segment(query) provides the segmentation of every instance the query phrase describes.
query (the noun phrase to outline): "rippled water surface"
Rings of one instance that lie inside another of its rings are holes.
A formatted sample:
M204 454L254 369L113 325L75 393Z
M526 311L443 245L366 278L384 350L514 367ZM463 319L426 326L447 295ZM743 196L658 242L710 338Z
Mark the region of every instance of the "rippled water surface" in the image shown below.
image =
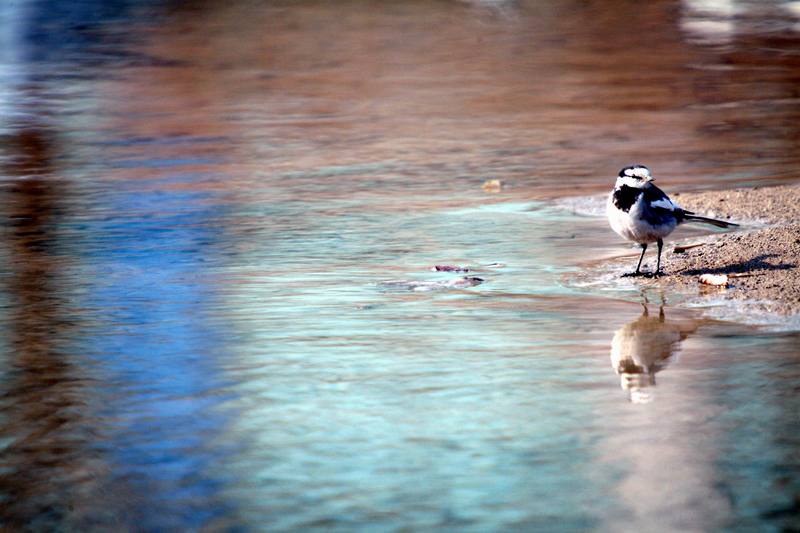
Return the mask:
M605 291L569 281L588 262L633 251L614 237L602 219L557 208L558 198L605 193L621 165L646 162L668 191L797 182L800 165L800 10L795 2L415 2L29 1L4 2L0 8L0 432L0 524L12 530L256 531L353 530L551 531L792 530L800 528L800 336L713 320L672 305L675 296L632 284ZM436 264L470 266L471 272L431 272ZM492 178L504 182L499 193L481 189Z

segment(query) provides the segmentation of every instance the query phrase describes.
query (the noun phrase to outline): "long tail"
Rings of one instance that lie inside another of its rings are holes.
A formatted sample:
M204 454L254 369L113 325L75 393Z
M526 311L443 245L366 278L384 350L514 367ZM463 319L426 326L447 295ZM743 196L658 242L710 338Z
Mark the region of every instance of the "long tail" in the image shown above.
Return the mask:
M714 219L696 215L690 212L684 212L684 220L692 222L700 222L710 224L722 228L726 228L737 227L740 225L735 223Z

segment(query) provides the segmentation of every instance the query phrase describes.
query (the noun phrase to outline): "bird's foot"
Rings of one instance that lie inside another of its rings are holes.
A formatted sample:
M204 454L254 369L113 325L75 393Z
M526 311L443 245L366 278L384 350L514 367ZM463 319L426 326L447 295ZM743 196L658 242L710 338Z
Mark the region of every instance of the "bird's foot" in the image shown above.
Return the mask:
M640 277L647 276L648 273L639 271L637 270L638 271L628 273L624 273L621 277Z
M654 278L658 278L664 275L663 271L659 270L654 272L649 272L637 271L629 273L622 274L621 278L622 277L637 277Z

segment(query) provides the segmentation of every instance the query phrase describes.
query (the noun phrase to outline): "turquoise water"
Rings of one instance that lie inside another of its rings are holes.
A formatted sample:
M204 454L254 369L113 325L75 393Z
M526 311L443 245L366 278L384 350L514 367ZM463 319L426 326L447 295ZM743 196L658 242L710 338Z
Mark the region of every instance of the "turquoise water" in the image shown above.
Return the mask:
M120 2L62 4L31 2L3 8L0 20L12 30L2 56L2 123L0 270L0 524L13 530L406 531L712 531L791 530L798 527L799 333L713 320L655 284L586 284L583 271L598 260L636 251L617 241L601 217L575 214L560 199L602 193L621 164L644 158L674 190L788 182L797 168L792 20L784 4L729 15L699 11L691 2L643 7L529 3L288 3L131 4ZM631 50L634 35L604 31L622 16L657 35L655 55ZM468 288L447 286L466 274L484 281ZM434 265L470 266L469 273L431 272ZM499 194L480 188L488 178L506 182Z

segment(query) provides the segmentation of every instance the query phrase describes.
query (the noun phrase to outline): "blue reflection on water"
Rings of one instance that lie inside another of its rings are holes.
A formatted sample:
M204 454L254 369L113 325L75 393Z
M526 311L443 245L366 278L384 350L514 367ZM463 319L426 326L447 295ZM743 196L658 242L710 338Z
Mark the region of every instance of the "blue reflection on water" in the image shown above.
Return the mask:
M146 12L144 8L160 3L152 0L139 1L129 0L79 0L73 1L45 0L8 2L17 19L12 22L25 29L20 33L24 43L25 61L34 62L66 61L85 65L100 59L116 60L130 56L122 46L129 44L134 35L130 33L106 31L109 25L116 23L128 23Z
M94 311L91 342L86 348L101 368L105 391L100 392L107 402L101 415L119 421L108 429L106 444L115 475L147 501L136 513L138 522L146 527L199 527L230 512L230 507L219 499L219 491L225 482L212 472L231 450L231 444L218 444L231 415L223 407L228 398L218 364L225 357L224 324L214 315L215 303L214 286L197 281L210 247L220 239L220 231L213 223L222 208L209 202L210 195L188 192L127 190L124 186L96 197L105 216L90 223L91 231L84 234L82 259L95 271L93 287L81 304ZM150 506L157 505L159 512L154 515Z

